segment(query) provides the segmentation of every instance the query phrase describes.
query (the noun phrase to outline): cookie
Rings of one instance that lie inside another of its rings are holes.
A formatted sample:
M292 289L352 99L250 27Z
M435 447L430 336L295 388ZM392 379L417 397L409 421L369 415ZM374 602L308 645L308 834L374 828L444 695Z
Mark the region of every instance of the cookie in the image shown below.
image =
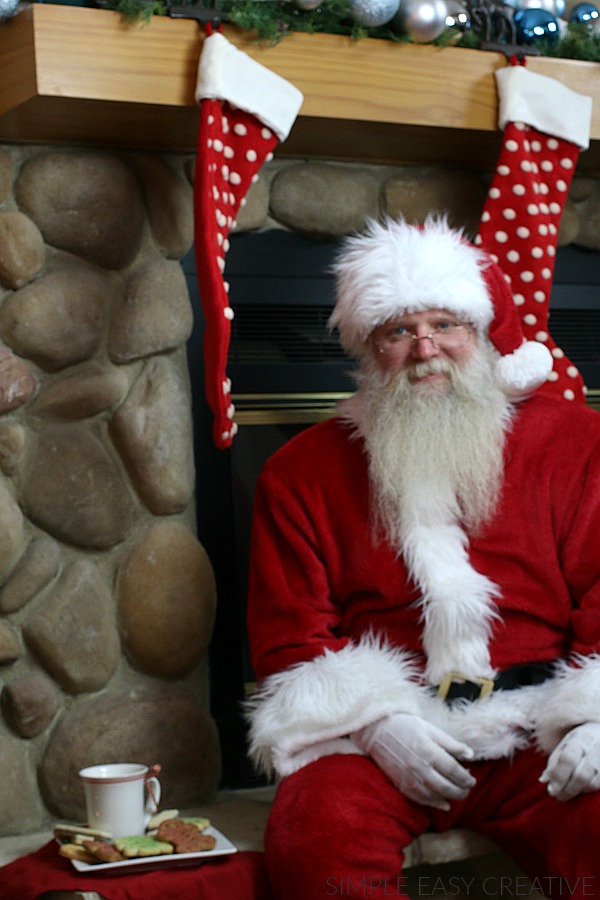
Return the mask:
M147 827L147 831L151 831L157 829L162 822L169 819L177 817L179 814L179 809L167 809L169 810L164 810L157 813L149 820Z
M56 823L53 829L54 836L58 839L65 839L69 842L80 843L85 839L100 840L105 840L110 841L113 835L109 832L81 825L75 825L64 823Z
M97 858L88 850L83 845L68 843L59 845L59 855L71 860L75 860L87 863L93 863L98 862Z
M205 831L209 827L211 823L209 819L204 817L186 817L182 816L181 818L184 822L193 824L199 831Z
M213 849L217 840L212 836L201 833L197 827L190 822L186 822L179 818L166 820L160 825L156 835L157 840L167 842L173 845L176 853L193 853L207 851Z
M167 842L163 842L152 836L146 835L133 835L119 838L114 841L114 847L127 858L146 857L151 856L173 854L173 845Z
M109 842L105 841L97 841L86 839L82 846L92 854L96 862L100 862L109 863L122 861L125 857Z

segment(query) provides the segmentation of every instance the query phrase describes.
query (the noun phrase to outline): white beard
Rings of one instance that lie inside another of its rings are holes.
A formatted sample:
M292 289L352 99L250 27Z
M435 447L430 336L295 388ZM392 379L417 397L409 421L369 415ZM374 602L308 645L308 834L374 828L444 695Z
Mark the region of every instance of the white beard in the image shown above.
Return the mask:
M502 487L505 434L513 409L494 377L492 351L479 347L469 362L461 367L439 357L420 363L388 380L373 371L363 373L358 394L361 398L360 430L366 443L373 494L372 510L375 524L397 548L403 545L404 522L418 521L427 526L450 520L461 523L468 532L476 533L495 512ZM421 376L446 371L450 381L410 384L409 374Z
M423 623L423 646L427 660L425 675L430 684L438 684L446 673L455 669L471 677L493 677L488 645L494 620L499 617L495 600L501 594L496 584L472 567L468 552L468 533L475 534L496 511L503 482L503 448L512 410L510 402L495 382L493 350L479 346L469 362L460 366L438 359L415 365L413 373L423 375L443 370L448 372L449 380L410 384L407 371L388 379L377 373L374 366L361 372L359 390L348 412L366 442L372 491L371 507L375 537L387 539L406 562L411 577L422 593L419 602Z

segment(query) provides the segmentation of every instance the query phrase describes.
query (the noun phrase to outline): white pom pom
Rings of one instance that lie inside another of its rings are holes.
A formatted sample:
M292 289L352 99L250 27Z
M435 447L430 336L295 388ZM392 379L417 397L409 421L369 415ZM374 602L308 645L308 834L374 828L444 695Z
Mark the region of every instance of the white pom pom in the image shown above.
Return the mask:
M511 354L501 356L498 360L496 367L501 386L507 394L513 397L526 396L546 381L553 366L551 353L544 344L533 341L527 341Z

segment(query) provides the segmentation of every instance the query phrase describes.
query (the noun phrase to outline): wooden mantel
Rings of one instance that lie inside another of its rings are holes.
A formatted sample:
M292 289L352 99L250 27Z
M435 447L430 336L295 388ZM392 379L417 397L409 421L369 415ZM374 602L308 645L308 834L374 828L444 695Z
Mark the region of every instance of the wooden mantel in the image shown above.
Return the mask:
M127 24L119 14L105 10L41 3L24 7L15 17L0 23L0 142L54 142L126 148L148 148L177 152L194 152L198 117L193 95L204 30L195 21L153 17L149 25ZM296 85L305 95L304 105L287 141L279 149L280 155L309 156L376 162L439 162L483 168L494 164L500 141L496 120L495 70L507 63L502 54L471 50L395 43L372 39L354 42L343 36L291 34L275 47L259 47L251 35L229 26L224 32L238 47ZM530 69L557 78L573 89L594 96L592 147L580 157L580 171L600 173L600 64L529 57Z

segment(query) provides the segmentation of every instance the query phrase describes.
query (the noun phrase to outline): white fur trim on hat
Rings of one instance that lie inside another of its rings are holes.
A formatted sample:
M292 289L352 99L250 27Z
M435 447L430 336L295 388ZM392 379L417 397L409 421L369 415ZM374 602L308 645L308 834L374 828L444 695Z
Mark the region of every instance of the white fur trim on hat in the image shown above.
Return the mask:
M337 282L337 302L329 321L330 326L338 329L343 347L352 355L358 357L364 353L366 340L374 328L399 315L436 308L446 309L483 331L492 321L493 308L481 271L486 259L484 254L464 240L460 231L452 229L443 218L429 218L421 229L402 220L369 221L365 234L347 238L333 268Z

